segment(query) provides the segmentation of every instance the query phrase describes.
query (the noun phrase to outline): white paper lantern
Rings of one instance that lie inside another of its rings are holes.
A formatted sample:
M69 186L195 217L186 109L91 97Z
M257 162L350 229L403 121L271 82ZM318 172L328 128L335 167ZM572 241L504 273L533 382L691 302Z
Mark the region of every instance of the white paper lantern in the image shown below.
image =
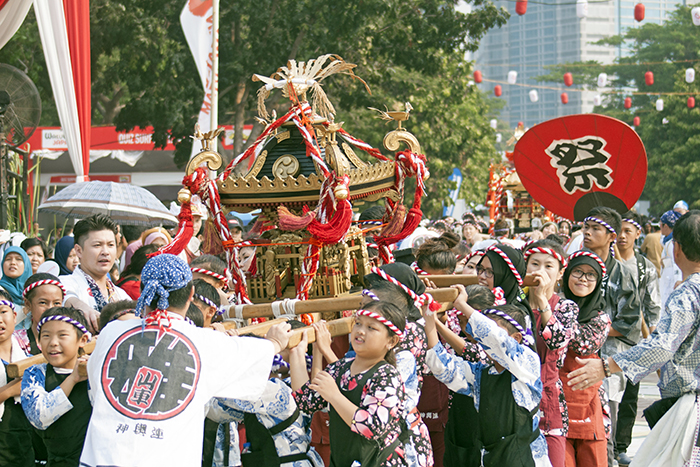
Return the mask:
M490 123L490 127L495 130L497 127L497 119L491 119L489 125Z
M512 70L508 72L507 79L508 84L516 84L517 78L517 72L513 70Z
M656 110L659 111L663 111L664 107L664 104L663 99L658 98L656 102Z
M502 135L499 133L497 133L496 136L496 141L497 143L501 143L502 139Z
M533 90L529 91L529 97L532 103L537 102L539 98L537 90Z
M601 73L598 75L597 86L600 87L605 87L607 84L607 74L605 73Z
M588 1L586 0L577 0L576 5L576 11L577 17L582 18L584 18L588 16Z
M663 118L662 120L662 124L666 125L666 124L670 123L669 122L667 118Z
M694 68L687 68L685 72L685 79L687 83L693 83L695 78L695 72Z
M600 106L602 102L602 99L600 95L595 95L593 98L593 102L594 106Z
M694 7L691 11L693 24L696 26L700 26L700 7Z

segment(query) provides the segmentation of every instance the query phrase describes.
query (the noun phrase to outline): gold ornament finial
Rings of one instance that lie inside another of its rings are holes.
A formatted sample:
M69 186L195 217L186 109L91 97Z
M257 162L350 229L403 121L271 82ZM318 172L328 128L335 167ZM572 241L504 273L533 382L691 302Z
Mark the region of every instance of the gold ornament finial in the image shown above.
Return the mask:
M401 111L389 111L385 105L386 112L372 107L368 107L368 109L373 110L380 113L376 118L379 118L386 121L391 121L393 120L398 122L398 129L402 129L402 122L408 120L410 112L413 108L410 102L405 102L405 110Z

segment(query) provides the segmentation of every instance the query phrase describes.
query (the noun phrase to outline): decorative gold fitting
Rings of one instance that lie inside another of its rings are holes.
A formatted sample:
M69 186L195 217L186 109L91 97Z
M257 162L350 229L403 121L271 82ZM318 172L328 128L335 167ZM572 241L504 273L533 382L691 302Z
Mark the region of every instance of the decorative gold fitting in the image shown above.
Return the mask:
M191 193L188 188L183 188L179 190L177 197L178 202L182 205L190 201L191 199Z
M199 167L203 164L206 163L208 169L215 171L219 169L223 165L223 160L220 154L217 152L209 150L203 150L203 151L194 156L188 163L186 167L186 174L190 175Z

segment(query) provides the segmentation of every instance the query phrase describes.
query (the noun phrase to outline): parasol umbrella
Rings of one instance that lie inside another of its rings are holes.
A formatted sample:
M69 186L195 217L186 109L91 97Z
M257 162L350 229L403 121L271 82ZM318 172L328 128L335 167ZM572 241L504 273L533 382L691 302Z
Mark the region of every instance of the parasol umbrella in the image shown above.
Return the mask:
M154 194L141 187L125 183L94 181L78 183L68 186L49 198L38 207L39 210L56 213L69 218L81 219L94 214L104 214L109 216L117 223L123 225L134 225L155 226L163 224L177 225L177 220Z

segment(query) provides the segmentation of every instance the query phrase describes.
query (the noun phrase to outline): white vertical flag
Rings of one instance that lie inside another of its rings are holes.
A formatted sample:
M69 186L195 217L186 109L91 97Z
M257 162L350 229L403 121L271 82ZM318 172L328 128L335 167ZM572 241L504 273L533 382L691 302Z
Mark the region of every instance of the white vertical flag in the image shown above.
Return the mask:
M181 23L186 39L194 58L205 93L204 99L199 114L198 121L201 131L205 133L211 130L212 86L212 80L213 54L212 50L213 38L213 0L187 0L180 16ZM195 141L192 150L191 157L200 151L199 143Z

